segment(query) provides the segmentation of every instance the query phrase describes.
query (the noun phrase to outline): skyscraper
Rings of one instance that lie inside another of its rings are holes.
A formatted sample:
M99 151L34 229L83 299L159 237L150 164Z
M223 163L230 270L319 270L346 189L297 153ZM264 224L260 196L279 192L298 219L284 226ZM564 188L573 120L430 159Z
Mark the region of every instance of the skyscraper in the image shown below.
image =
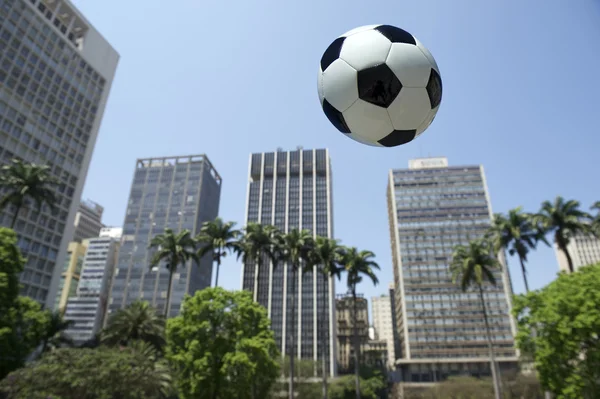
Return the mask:
M576 270L583 266L585 266L600 263L600 240L592 235L584 234L578 234L570 238L569 244L567 244L567 250L572 260L574 270ZM569 267L567 258L563 251L559 250L555 242L553 245L557 259L560 271L569 271Z
M257 222L278 227L283 233L295 229L308 229L315 235L333 238L332 189L330 159L328 149L298 150L292 151L282 151L251 154L250 159L246 222ZM326 284L320 274L314 270L303 275L298 274L298 281L293 281L290 265L279 265L275 268L268 262L263 262L258 278L258 302L267 308L277 342L283 355L290 353L290 332L293 327L295 346L292 351L300 358L320 361L325 355L331 375L335 375L336 335L334 311L334 281L330 278ZM255 265L247 262L242 268L242 288L253 292L255 284ZM290 304L292 283L296 285L296 326L292 326ZM326 331L326 342L320 340L323 324ZM322 317L324 306L326 317Z
M44 0L1 0L0 5L0 164L7 164L14 158L49 166L60 184L56 189L58 200L56 211L52 212L45 206L40 214L33 208L27 207L20 212L15 228L19 236L19 246L28 260L21 277L22 293L45 303L49 307L53 306L68 245L73 236L73 224L110 89L120 56L69 0L56 1ZM0 225L8 226L15 209L9 206L0 215Z
M95 238L99 236L101 229L105 226L102 222L102 216L104 208L100 205L89 200L82 200L80 203L79 208L76 214L74 223L75 227L74 235L72 241L80 242L84 239L91 238Z
M102 230L99 237L84 240L87 249L82 268L81 276L75 296L69 298L67 302L64 316L65 320L73 322L65 332L79 345L92 338L102 327L106 310L108 295L120 244L122 228L111 228Z
M123 228L122 246L120 250L109 301L109 314L139 299L145 300L160 309L164 309L169 275L166 267L148 268L154 250L147 249L153 237L164 232L167 227L178 233L186 228L195 236L204 222L215 219L218 214L221 185L221 178L205 155L141 159L137 160ZM195 291L211 286L212 266L212 256L205 256L197 266L190 261L186 267L179 266L173 278L169 316L177 316L185 293L193 295Z
M388 295L382 295L378 297L372 297L371 300L373 323L375 330L375 339L385 341L387 344L388 353L387 358L392 365L395 359L394 327L392 313L392 298Z
M473 239L481 237L490 226L492 214L485 178L482 166L449 166L446 158L411 159L408 169L390 171L387 197L392 250L400 358L397 359L404 383L441 381L452 374L490 375L487 337L478 293L472 292L463 293L452 281L448 268L454 246L467 244ZM491 325L494 347L501 369L515 366L517 360L514 345L515 324L510 314L512 290L507 268L503 267L495 273L497 285L485 287L486 306Z

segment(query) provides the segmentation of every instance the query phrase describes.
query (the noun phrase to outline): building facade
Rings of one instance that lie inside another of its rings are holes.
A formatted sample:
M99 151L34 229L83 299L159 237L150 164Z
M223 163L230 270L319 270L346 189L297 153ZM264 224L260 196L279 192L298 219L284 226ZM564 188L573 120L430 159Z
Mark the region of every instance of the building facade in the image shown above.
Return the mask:
M116 51L69 1L33 0L1 0L0 5L0 165L9 163L16 157L27 162L48 165L60 184L56 189L58 202L55 212L45 206L40 213L35 207L26 207L20 211L15 227L19 237L19 246L28 261L21 276L22 293L44 303L51 308L54 304L68 245L73 236L74 221L85 180L119 57ZM9 226L16 208L10 206L0 213L0 225Z
M439 381L456 374L490 375L487 337L478 294L474 292L463 293L457 285L453 284L448 268L455 245L467 245L472 239L481 238L490 225L492 214L483 166L449 166L446 157L411 160L408 169L390 171L387 195L395 287L395 307L400 350L396 361L403 383L429 383ZM501 369L516 367L517 358L514 346L515 324L510 314L512 291L508 271L502 258L502 269L495 272L497 286L484 286L495 351Z
M394 328L392 313L392 298L388 295L382 295L378 297L372 297L371 300L373 323L375 331L375 335L374 340L386 341L386 348L388 352L386 358L389 362L388 366L392 367L395 360Z
M104 208L100 205L89 200L82 200L80 203L79 208L76 214L74 223L75 229L73 239L76 242L80 242L85 239L98 237L101 230L104 226L102 222L102 216Z
M354 301L352 296L347 294L337 294L335 303L336 305L337 330L338 372L341 374L350 374L354 372L354 355L355 351L354 336L354 320L353 316L354 308ZM369 328L368 305L367 299L358 293L356 300L356 322L357 334L361 349L361 353L364 358L364 353L368 346L369 340Z
M148 266L154 252L147 247L153 237L164 232L165 228L170 228L177 233L187 228L194 236L198 233L203 223L215 219L218 215L221 185L221 178L213 166L205 155L141 159L137 160L123 228L122 246L120 250L109 301L109 314L139 299L147 301L159 309L164 309L166 305L166 297L169 274L163 264L150 270ZM178 314L185 294L193 295L195 291L211 286L212 270L212 254L207 254L197 266L190 261L185 267L179 266L173 278L169 316L174 316Z
M578 270L580 267L600 263L600 240L592 235L578 234L571 238L569 243L567 246L567 251L568 251L573 263L574 270ZM557 245L554 243L553 245L557 259L560 271L569 271L568 262L566 256L562 251L558 249Z
M71 337L76 344L81 344L93 338L95 334L99 332L104 323L109 291L120 245L120 236L123 228L110 228L104 230L99 237L86 239L87 251L83 263L82 270L76 294L68 299L65 310L64 319L73 322L65 332Z
M87 243L70 242L68 247L61 274L58 289L54 305L54 309L63 312L67 303L68 299L76 295L81 272L87 248Z
M299 148L294 151L282 151L250 154L246 221L277 226L283 233L295 229L308 229L315 235L333 238L332 185L329 151L325 149L306 150ZM250 262L243 265L242 274L242 289L253 291L257 286L257 301L267 308L278 345L282 354L294 353L298 358L319 361L325 356L331 376L336 374L335 350L334 281L330 278L324 279L317 269L302 275L298 274L297 281L293 281L290 265L280 265L276 268L269 262L263 262L257 277L254 264ZM291 299L291 286L295 286L296 325L292 326ZM294 329L294 349L290 347L290 333ZM326 338L321 339L324 330Z

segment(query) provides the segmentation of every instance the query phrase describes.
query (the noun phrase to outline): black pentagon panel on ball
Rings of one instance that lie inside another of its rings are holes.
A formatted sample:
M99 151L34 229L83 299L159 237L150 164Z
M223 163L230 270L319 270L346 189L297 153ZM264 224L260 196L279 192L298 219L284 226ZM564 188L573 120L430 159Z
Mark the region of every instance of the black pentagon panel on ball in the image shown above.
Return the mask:
M429 80L426 87L432 110L440 105L442 97L442 83L440 75L433 69L431 69Z
M339 58L341 49L344 41L346 37L339 37L331 43L324 53L321 59L320 63L321 67L321 71L325 71L329 65L331 65L335 60Z
M409 44L416 45L416 41L414 37L408 32L400 28L390 25L380 25L374 29L379 32L387 38L393 43L404 43Z
M378 143L385 147L393 147L405 144L411 141L415 138L416 134L416 130L395 130L387 136L379 140Z
M325 99L324 99L322 107L325 114L331 123L341 132L346 134L350 134L351 132L347 125L347 124L341 112L340 112L334 107Z
M393 102L402 89L402 85L400 81L389 67L385 63L358 71L357 78L359 98L372 104L386 108Z

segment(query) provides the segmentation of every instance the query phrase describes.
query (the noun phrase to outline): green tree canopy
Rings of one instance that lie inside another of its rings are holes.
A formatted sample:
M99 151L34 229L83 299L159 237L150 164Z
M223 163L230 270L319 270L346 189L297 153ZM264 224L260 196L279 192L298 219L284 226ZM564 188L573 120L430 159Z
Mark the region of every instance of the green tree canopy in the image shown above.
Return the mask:
M580 268L578 272L570 274L560 273L557 279L542 289L525 295L515 296L513 312L518 322L517 344L522 351L533 354L536 368L543 386L559 398L570 399L590 399L600 397L600 264Z
M53 398L70 399L133 399L144 398L153 399L166 398L171 392L171 375L165 363L158 360L153 348L141 342L128 347L117 348L101 347L97 349L74 349L70 348L58 349L47 354L38 361L12 373L0 383L0 392L4 393L7 399Z
M193 297L186 297L181 314L167 321L167 356L175 371L178 391L182 399L224 399L228 398L251 399L265 398L279 375L278 352L266 310L261 306L253 301L251 293L244 291L232 292L216 287L196 292Z

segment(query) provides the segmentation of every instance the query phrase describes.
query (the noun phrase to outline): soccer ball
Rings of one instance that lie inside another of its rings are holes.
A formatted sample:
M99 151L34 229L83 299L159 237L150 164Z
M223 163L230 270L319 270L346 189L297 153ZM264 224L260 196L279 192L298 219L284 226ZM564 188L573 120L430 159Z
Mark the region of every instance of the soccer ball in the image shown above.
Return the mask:
M335 39L326 50L321 58L318 79L318 92L323 111L332 124L345 135L361 143L374 146L392 147L408 143L425 131L432 122L438 110L442 97L442 83L438 66L430 52L411 34L399 28L389 25L370 25L354 29Z

